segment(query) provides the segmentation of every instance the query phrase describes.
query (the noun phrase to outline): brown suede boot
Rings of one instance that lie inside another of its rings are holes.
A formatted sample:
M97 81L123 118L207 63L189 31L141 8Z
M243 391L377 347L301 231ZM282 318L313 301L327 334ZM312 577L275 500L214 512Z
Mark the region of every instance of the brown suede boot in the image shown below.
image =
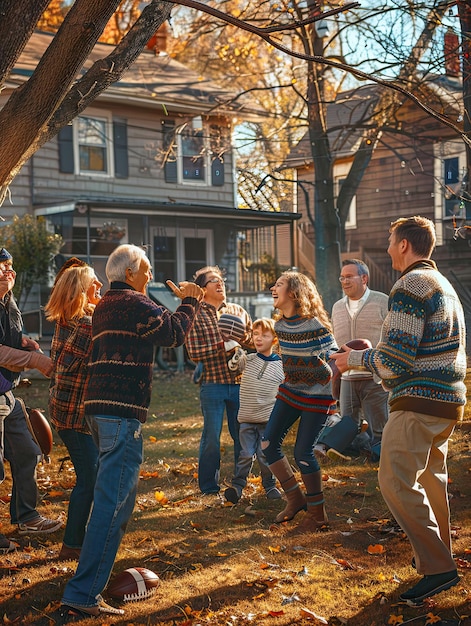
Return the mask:
M321 470L310 474L302 474L302 478L306 488L306 492L307 512L299 524L292 530L290 534L299 534L315 532L328 529L328 519L324 505L324 495L322 489L322 475Z
M281 523L287 521L292 520L299 511L306 509L306 499L295 477L292 469L286 457L283 458L269 466L271 471L279 480L285 494L287 502L286 507L275 517L275 523Z

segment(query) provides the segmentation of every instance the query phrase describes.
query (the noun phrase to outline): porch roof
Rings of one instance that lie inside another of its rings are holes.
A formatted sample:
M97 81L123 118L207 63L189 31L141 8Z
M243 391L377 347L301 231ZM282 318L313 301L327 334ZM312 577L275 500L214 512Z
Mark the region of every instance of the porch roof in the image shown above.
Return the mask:
M85 214L88 208L92 214L106 213L123 214L129 217L134 215L139 216L147 215L152 216L210 219L210 220L227 221L229 226L241 229L251 229L288 224L292 224L301 218L302 213L262 211L229 207L184 203L162 202L151 202L133 199L108 199L89 197L81 197L74 201L58 205L36 205L34 211L36 216L70 212L76 210Z

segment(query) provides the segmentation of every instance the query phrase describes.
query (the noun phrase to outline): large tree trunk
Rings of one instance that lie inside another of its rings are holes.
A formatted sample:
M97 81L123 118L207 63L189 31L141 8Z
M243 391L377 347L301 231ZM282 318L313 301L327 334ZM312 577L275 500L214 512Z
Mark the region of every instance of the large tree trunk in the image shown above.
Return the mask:
M32 34L41 15L49 3L49 0L9 0L0 0L0 87L2 87L7 78Z

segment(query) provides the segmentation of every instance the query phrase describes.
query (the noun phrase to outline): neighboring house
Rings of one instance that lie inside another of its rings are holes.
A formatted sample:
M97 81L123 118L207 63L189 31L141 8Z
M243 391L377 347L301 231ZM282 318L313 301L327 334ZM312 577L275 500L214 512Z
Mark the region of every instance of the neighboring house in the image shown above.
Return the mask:
M459 198L466 172L465 145L454 131L430 116L409 99L401 97L402 103L393 120L383 131L351 205L343 236L342 258L361 257L367 262L372 272L371 287L388 293L398 274L391 269L390 259L387 253L389 224L397 218L415 215L422 215L434 220L437 232L437 247L433 257L441 270L455 286L465 307L468 319L471 323L471 229L463 227L471 222L471 215ZM336 195L350 167L361 135L371 124L370 114L376 100L379 87L368 85L339 95L327 109L329 136L334 161L333 172ZM292 151L283 166L294 169L294 177L306 193L297 193L297 210L304 215L299 223L299 242L297 262L302 270L315 275L314 254L315 229L306 207L306 198L313 207L313 163L307 134ZM461 76L448 73L422 84L427 104L447 115L455 123L463 118Z
M233 118L245 119L249 112L224 103L229 95L173 60L164 52L149 50L143 52L119 82L112 85L88 108L30 159L11 185L12 206L7 201L2 208L2 216L7 219L27 213L46 217L51 230L62 235L64 243L58 265L73 254L91 262L106 286L104 268L109 254L118 244L128 242L147 246L157 284L169 278L176 282L192 278L196 269L207 264L217 264L226 269L228 290L239 292L251 291L242 300L253 310L258 301L240 262L240 245L250 233L267 234L276 239L281 233L289 240L288 253L279 262L289 266L294 263L294 225L299 216L291 213L276 213L237 208L234 155L231 146ZM0 95L0 106L12 89L26 81L54 36L47 33L34 33L12 72L6 88ZM110 54L110 46L97 44L87 64ZM40 296L43 304L48 292L47 285Z

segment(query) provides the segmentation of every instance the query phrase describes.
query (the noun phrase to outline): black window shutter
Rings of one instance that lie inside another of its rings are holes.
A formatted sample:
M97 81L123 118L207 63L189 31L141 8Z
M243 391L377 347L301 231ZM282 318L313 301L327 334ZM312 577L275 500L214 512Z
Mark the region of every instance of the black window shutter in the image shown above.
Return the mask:
M128 157L127 125L125 121L113 121L113 138L114 156L115 178L128 178L129 174Z
M213 186L220 186L224 185L224 163L222 159L218 157L215 157L212 162L211 169L211 182Z
M225 140L228 139L224 136L223 129L217 125L210 125L210 144L212 156L211 171L211 184L214 186L220 186L224 185L224 165L223 156Z
M73 140L73 129L72 125L67 125L60 130L58 134L59 166L59 171L63 173L74 173L74 163Z
M165 181L168 183L178 183L176 154L175 135L175 122L172 120L162 120L163 142L163 149L165 156L164 172L165 176Z

